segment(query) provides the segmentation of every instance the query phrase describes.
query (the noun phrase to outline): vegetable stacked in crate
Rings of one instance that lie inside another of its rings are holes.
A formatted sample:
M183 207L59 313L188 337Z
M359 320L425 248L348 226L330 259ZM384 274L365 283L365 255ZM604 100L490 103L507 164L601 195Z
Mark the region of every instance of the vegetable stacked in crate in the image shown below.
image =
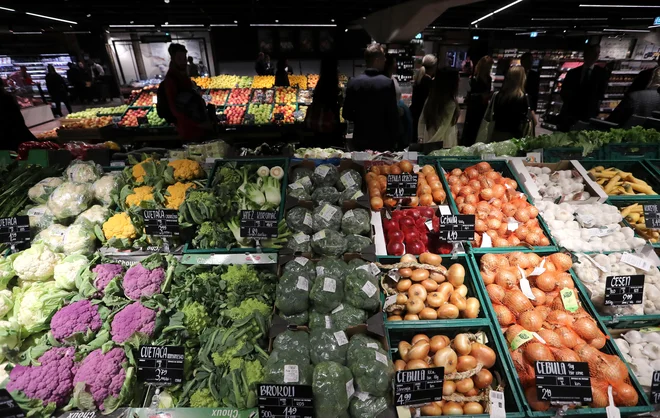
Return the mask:
M624 171L614 167L595 166L588 171L595 177L598 184L602 186L605 192L609 195L623 196L648 195L658 195L647 182L634 176L633 173Z

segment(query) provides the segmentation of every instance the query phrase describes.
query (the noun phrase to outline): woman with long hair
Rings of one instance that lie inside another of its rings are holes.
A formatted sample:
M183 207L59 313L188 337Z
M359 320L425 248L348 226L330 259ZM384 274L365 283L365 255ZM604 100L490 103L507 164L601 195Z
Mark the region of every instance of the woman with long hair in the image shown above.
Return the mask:
M529 133L530 114L530 110L527 96L524 89L526 78L525 68L517 66L509 69L505 76L502 88L493 98L493 119L495 124L490 141L497 142L514 138L519 138L523 137Z
M459 106L457 100L459 81L459 72L450 68L443 68L437 72L428 98L422 112L418 127L420 142L426 143L431 142L443 141L443 148L450 148L457 145L457 129L456 124L458 117Z
M338 61L335 56L327 56L322 59L319 79L314 90L312 105L308 109L306 117L306 126L315 133L314 142L314 146L321 147L344 147L340 123L340 111L342 98L339 84Z
M422 65L417 71L413 79L413 89L410 110L412 114L413 122L413 141L417 141L418 136L422 133L418 133L417 128L422 112L422 110L430 92L433 80L437 67L438 60L433 54L427 54L422 60Z
M479 128L487 108L488 103L491 97L491 91L492 79L490 74L494 62L490 56L484 56L477 63L474 74L470 80L470 89L467 100L467 112L460 145L465 146L470 146L475 143Z

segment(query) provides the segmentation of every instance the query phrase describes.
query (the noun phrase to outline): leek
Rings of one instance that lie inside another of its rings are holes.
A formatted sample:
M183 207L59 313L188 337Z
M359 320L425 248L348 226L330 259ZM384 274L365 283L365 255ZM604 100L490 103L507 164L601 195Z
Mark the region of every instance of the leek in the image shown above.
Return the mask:
M262 189L265 195L265 198L268 203L275 206L279 206L281 202L281 194L280 181L273 177L266 177Z
M252 183L248 183L245 188L245 193L247 198L257 206L261 206L266 203L266 199L262 191L256 184Z

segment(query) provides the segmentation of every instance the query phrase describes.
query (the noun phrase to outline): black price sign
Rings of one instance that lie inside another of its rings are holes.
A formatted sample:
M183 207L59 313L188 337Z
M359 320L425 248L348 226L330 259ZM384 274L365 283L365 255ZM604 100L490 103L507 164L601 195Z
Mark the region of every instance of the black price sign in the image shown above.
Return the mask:
M227 120L227 115L225 114L222 114L218 115L218 118L221 123L225 123Z
M475 215L440 215L440 239L449 242L470 241L474 239L475 227Z
M277 113L274 113L274 120L277 121L283 121L284 119L284 113L279 112L275 112Z
M652 404L656 404L660 403L660 371L654 371L652 377L652 383L650 395L650 400Z
M255 115L253 114L248 113L244 115L245 122L246 124L250 124L250 125L255 123Z
M626 276L608 276L606 280L605 299L604 304L607 306L634 305L643 303L643 293L645 277L644 275L628 275Z
M587 362L567 362L545 361L535 361L537 396L540 401L568 402L589 403L593 401L589 369Z
M657 204L643 204L643 211L645 222L646 227L650 229L660 229L660 210Z
M29 221L29 216L14 216L16 217L0 218L0 242L11 246L20 247L27 247L31 240Z
M0 417L7 418L22 418L26 416L18 405L13 399L9 393L6 389L0 389Z
M315 418L312 386L306 385L287 385L265 384L259 384L257 387L259 415L260 418L276 418L280 417L295 418Z
M142 213L145 225L145 233L148 235L167 238L176 237L180 235L180 227L178 219L178 211L173 209L160 209L154 210L148 209L144 209Z
M184 372L184 348L179 346L140 346L138 356L138 380L146 383L150 383L163 386L169 386L178 384L183 382Z
M149 121L147 117L146 116L142 116L137 118L137 121L139 125L148 125L149 123Z
M415 405L428 403L442 400L443 393L444 367L436 367L434 368L399 371L396 374L395 387L395 406Z
M240 236L248 238L274 238L278 236L278 211L246 210L242 210L240 216Z
M393 198L400 198L413 197L417 196L418 174L387 174L387 180L386 195Z

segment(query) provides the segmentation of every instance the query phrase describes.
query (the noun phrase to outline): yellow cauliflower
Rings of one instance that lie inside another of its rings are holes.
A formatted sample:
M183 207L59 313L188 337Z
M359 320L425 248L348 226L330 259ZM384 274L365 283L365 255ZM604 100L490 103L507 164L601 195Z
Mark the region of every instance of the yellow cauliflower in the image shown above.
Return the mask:
M121 239L123 238L132 239L136 238L137 232L128 214L124 212L118 213L109 218L103 225L103 232L106 239L116 238Z
M153 191L153 187L149 186L142 186L140 187L136 187L133 191L134 193L127 196L126 199L126 203L129 207L132 206L138 206L143 201L154 200Z
M147 161L151 161L151 159L147 159L140 163L133 166L132 169L132 175L136 182L140 183L144 182L144 177L146 176L146 172L143 166L143 164L147 162Z
M174 177L176 181L185 180L192 180L204 177L204 172L201 166L198 162L192 160L186 159L181 159L172 161L168 165L174 167Z
M191 188L196 186L192 183L186 183L178 182L173 185L167 186L166 203L166 208L178 210L179 207L184 201L187 189Z

